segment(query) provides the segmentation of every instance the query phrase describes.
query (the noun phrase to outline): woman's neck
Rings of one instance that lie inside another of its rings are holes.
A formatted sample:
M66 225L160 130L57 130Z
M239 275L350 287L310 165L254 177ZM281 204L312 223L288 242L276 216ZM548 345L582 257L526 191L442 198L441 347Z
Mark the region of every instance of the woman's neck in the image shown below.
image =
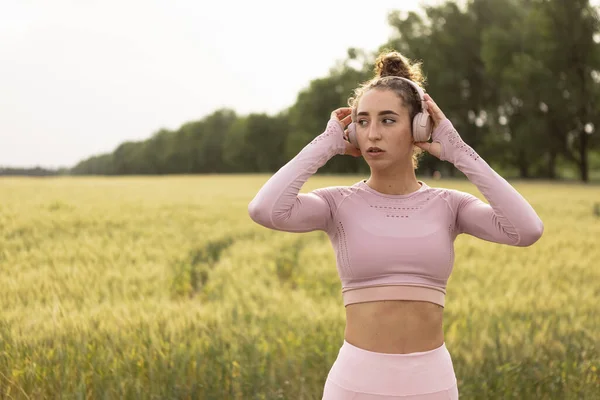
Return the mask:
M421 185L419 183L413 169L404 173L399 172L386 174L382 173L376 173L375 171L371 171L371 176L366 180L366 184L373 189L381 193L393 195L403 195L412 193L420 189Z

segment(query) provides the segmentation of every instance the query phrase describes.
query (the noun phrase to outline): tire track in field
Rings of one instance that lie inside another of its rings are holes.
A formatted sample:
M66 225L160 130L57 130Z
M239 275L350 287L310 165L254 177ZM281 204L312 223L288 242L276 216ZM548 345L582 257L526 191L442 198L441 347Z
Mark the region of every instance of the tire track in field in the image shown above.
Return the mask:
M236 241L250 238L255 236L256 232L247 232L236 235L228 236L220 238L211 239L202 246L194 249L189 252L187 256L175 264L174 269L174 276L171 287L171 292L174 297L192 297L201 291L208 281L210 276L210 273L219 262L223 252L233 245Z

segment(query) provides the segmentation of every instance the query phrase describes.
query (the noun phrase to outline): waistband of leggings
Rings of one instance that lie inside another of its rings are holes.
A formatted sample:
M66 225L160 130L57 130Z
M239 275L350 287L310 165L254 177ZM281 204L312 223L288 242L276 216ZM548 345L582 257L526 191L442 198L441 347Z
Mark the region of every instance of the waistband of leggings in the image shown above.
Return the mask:
M375 352L359 348L344 340L337 358L328 376L332 382L348 390L363 393L388 396L413 396L446 391L456 385L457 381L451 356L446 347L445 342L437 348L425 351L409 353L385 353Z

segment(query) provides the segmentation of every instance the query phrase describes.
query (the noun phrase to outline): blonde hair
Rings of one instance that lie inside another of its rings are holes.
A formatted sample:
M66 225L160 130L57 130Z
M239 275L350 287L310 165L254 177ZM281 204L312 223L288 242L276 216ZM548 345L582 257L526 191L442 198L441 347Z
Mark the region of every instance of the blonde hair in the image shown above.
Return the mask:
M422 63L412 61L395 50L384 50L377 58L375 62L375 76L371 79L363 83L354 90L354 95L348 99L348 104L352 109L352 119L356 120L357 108L361 97L368 91L372 89L391 90L400 98L403 104L408 110L411 122L417 113L421 111L417 93L408 83L402 80L388 78L391 77L402 77L411 80L421 87L423 87L425 80L421 68ZM420 156L423 154L423 150L413 144L412 163L414 169L417 169Z

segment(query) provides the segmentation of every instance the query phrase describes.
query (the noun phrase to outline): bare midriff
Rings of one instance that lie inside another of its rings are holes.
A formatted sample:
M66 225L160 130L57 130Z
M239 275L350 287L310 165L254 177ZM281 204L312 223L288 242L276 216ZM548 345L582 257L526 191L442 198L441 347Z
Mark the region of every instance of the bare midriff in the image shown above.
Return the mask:
M370 351L383 353L402 354L427 351L440 347L444 343L443 328L443 307L428 301L398 300L384 300L350 304L346 306L346 319L345 340L355 346Z

